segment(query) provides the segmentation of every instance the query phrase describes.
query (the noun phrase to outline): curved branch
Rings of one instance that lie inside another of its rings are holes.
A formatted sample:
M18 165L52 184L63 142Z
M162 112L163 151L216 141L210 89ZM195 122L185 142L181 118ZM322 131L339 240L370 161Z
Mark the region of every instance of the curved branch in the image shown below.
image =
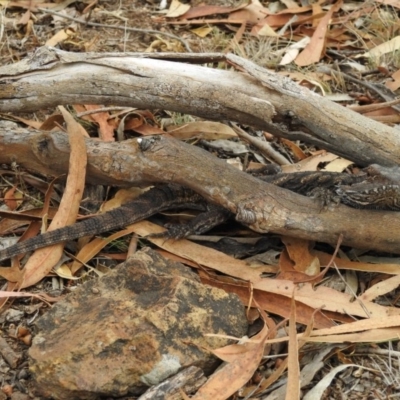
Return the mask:
M12 65L0 67L0 112L33 111L62 104L73 104L77 102L91 104L110 104L153 109L158 108L192 114L215 120L229 120L263 129L274 135L287 138L302 137L310 143L315 143L324 148L364 166L374 163L390 167L400 163L400 157L396 149L400 148L400 138L396 130L374 121L336 104L294 83L290 80L234 55L208 54L119 54L71 53L49 48L40 48L31 58ZM224 60L243 72L230 71L193 65L195 63L214 62Z
M122 143L107 143L86 139L88 157L87 180L93 183L104 183L123 186L153 182L174 182L191 188L209 200L224 206L236 214L239 221L246 222L253 229L259 232L272 232L335 244L340 234L344 235L343 243L350 246L400 253L400 245L398 229L400 222L400 213L354 209L340 205L333 210L323 209L311 199L261 181L238 170L201 149L164 136L129 141ZM18 163L26 168L52 176L67 173L68 168L69 146L66 134L61 132L43 133L24 131L13 133L0 125L0 163L11 163L18 153Z

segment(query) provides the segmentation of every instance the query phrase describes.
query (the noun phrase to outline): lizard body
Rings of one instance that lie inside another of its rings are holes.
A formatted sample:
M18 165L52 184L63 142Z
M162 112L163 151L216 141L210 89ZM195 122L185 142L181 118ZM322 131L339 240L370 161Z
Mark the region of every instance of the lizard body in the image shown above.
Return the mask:
M118 208L98 216L31 238L0 251L0 261L30 251L53 244L85 236L94 235L121 228L149 217L159 212L174 208L194 208L206 212L196 217L186 225L172 225L166 233L154 236L170 238L182 238L194 233L203 233L232 216L230 212L219 206L211 205L201 196L189 189L177 185L165 184L151 189L132 201ZM330 201L341 202L355 208L374 208L388 210L400 210L400 187L396 178L398 170L372 165L358 175L317 171L319 172L276 173L272 175L265 175L257 170L250 173L267 182L293 191L300 194L317 197L321 197L321 189L324 193L322 196L325 203Z

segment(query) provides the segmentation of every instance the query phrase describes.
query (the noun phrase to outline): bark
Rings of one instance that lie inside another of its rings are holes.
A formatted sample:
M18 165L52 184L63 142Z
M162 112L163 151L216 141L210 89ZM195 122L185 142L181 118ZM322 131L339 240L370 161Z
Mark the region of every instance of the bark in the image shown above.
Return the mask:
M400 222L400 213L392 212L357 210L342 205L332 209L324 209L311 199L263 182L236 169L201 149L167 137L160 136L117 143L105 143L90 139L86 140L88 155L87 180L92 183L104 183L123 186L153 182L175 182L191 188L201 194L209 200L222 205L236 214L238 220L247 224L257 232L272 232L335 244L340 234L344 235L343 243L350 246L400 253L400 245L398 229ZM20 129L18 133L0 126L0 163L9 163L15 160L18 154L18 163L27 168L52 176L66 173L68 168L69 148L67 135L61 132L44 133L32 132Z
M84 103L89 104L109 104L145 108L159 108L191 114L215 120L230 120L260 128L280 137L299 139L326 149L364 166L375 163L391 167L400 163L399 149L400 139L397 130L374 121L323 98L279 75L268 71L234 55L209 54L191 55L167 54L120 54L70 53L50 48L41 48L29 58L13 65L0 68L0 112L33 111L62 104ZM224 61L242 72L204 67L192 64Z

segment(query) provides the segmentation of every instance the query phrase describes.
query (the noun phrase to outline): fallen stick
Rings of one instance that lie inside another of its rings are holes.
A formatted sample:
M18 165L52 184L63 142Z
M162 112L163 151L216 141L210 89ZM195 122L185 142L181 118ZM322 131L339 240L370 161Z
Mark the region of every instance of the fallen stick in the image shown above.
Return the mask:
M174 182L191 188L209 200L225 207L234 213L238 220L248 225L257 232L273 232L332 244L336 243L340 234L344 234L343 244L359 248L364 248L396 253L400 253L399 227L400 221L400 213L387 211L360 210L340 205L332 209L324 209L314 200L266 183L238 170L204 150L164 136L158 136L119 143L108 143L87 139L86 143L88 154L87 182L124 186L141 185L160 182ZM51 176L68 173L69 146L66 134L59 132L43 133L33 132L19 128L17 133L8 123L0 125L0 163L10 163L18 159L18 163L25 168Z
M64 104L98 104L169 110L191 114L214 120L230 120L262 129L276 136L294 140L302 140L354 161L363 167L375 163L385 166L394 166L400 164L399 152L395 150L400 148L400 138L397 130L367 118L332 102L294 83L289 79L275 74L235 55L209 54L144 53L140 54L116 53L70 53L52 48L43 47L38 49L31 57L17 63L0 67L0 112L28 112ZM200 63L214 63L224 61L242 72L205 67L193 64Z

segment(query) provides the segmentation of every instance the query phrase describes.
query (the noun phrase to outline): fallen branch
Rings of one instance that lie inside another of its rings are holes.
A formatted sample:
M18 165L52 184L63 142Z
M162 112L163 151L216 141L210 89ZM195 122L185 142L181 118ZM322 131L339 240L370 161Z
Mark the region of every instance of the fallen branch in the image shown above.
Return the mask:
M201 149L164 136L157 136L144 139L132 140L121 143L107 143L86 139L88 156L87 180L92 183L99 183L126 186L155 182L175 182L191 188L208 199L224 206L236 214L238 220L245 223L257 232L272 232L335 244L340 234L344 235L343 244L360 248L365 248L400 253L400 244L398 230L400 219L400 213L392 212L357 210L341 205L332 210L322 208L313 200L261 181L238 170ZM9 128L0 127L0 163L10 163L18 157L18 163L24 167L51 176L67 173L69 153L69 146L66 134L60 132L44 133L32 132L20 129L17 133L8 123Z
M109 104L152 109L158 108L196 115L215 120L229 120L251 125L267 131L275 136L302 140L333 152L364 166L374 163L389 166L400 164L399 152L400 139L397 131L338 105L294 83L290 80L234 55L210 54L160 54L70 53L52 48L40 48L32 56L18 63L0 68L0 112L26 112L64 104L84 103L89 104ZM242 72L203 67L192 64L224 61Z

